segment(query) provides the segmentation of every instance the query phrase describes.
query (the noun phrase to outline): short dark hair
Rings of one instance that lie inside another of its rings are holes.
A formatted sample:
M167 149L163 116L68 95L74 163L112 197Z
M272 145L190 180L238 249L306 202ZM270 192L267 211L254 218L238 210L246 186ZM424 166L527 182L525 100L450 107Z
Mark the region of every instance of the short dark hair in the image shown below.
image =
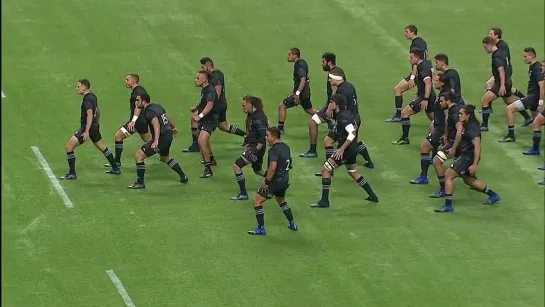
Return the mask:
M418 29L416 25L410 24L408 25L403 29L408 29L411 33L418 34Z
M536 56L536 50L532 47L528 47L524 49L524 52L531 54L532 56Z
M271 135L277 139L281 139L281 132L278 128L273 126L274 127L270 127L267 129Z
M494 34L495 35L500 39L502 38L502 32L501 28L498 28L494 27L496 28L491 28L491 30Z
M330 62L334 65L336 65L336 55L334 53L326 52L322 55L322 57L326 62Z
M344 72L341 68L337 67L336 67L332 69L328 72L333 75L342 77L344 76Z
M411 49L410 52L411 53L416 56L416 57L420 59L424 59L424 52L422 50L414 48L415 49Z
M441 98L442 96L445 101L456 102L456 96L453 92L449 91L445 91L447 92L442 92L440 95Z
M139 95L141 100L146 102L149 103L151 102L151 98L149 94L145 93L140 95Z
M86 89L90 89L91 85L89 80L84 78L83 79L79 79L78 82L79 83L86 87Z
M438 74L436 74L439 79L439 81L441 81L442 83L446 83L445 82L447 78L445 74L443 73L445 72L440 71L438 72L436 73Z
M130 76L136 83L138 83L140 79L139 80L139 75L135 73L130 73L126 75Z
M435 60L444 62L447 66L449 63L449 59L447 55L443 53L440 53L435 56Z
M204 65L209 64L214 65L213 60L209 57L203 57L202 59L201 57L200 64Z
M345 96L341 94L335 94L331 96L330 100L338 105L340 109L343 109L345 106L346 108L347 102Z
M493 40L495 39L489 36L487 36L483 38L482 42L483 44L492 45L496 45L496 42Z
M300 57L300 50L301 49L297 48L293 47L295 48L290 48L290 53L298 57Z

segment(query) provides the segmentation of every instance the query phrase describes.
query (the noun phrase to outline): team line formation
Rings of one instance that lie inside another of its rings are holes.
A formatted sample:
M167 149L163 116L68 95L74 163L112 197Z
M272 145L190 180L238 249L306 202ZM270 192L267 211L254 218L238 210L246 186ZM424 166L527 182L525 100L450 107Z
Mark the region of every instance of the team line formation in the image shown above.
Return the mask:
M319 201L311 205L312 208L328 208L330 204L329 192L335 169L344 164L350 176L368 193L367 201L378 203L379 199L366 179L357 171L356 160L358 155L363 156L366 168L375 168L370 155L358 132L361 123L355 86L348 82L343 70L336 66L336 54L325 52L321 59L322 68L327 74L327 98L325 106L319 110L312 106L308 63L301 57L299 48L290 48L287 54L287 61L294 64L292 92L278 105L278 126L270 127L261 98L249 95L242 98L241 106L246 116L245 131L227 123L227 106L224 74L214 66L212 59L205 57L200 60L201 69L195 76L195 86L201 88L200 103L190 109L192 143L184 152L201 153L205 170L199 178L207 179L213 176L212 167L217 164L211 150L210 137L216 129L243 137L244 152L235 160L232 167L240 190L231 200L249 200L243 168L249 164L253 171L264 179L253 200L257 225L255 229L247 232L252 235L266 235L263 206L265 201L274 197L289 222L288 228L294 231L298 229L290 207L286 201L286 192L290 185L289 173L292 166L291 148L281 140L288 110L300 105L309 116L310 149L298 156L305 158L317 158L318 125L328 123L329 129L323 143L325 150L325 160L320 172L316 173L322 180L322 195ZM453 212L454 178L461 177L468 186L487 195L484 204L492 205L500 201L500 196L476 176L481 154L481 133L489 130L488 124L493 101L501 97L507 105L507 134L500 142L515 142L515 116L518 111L524 118L524 126L531 126L533 130L533 147L522 154L540 155L541 128L545 123L545 112L543 104L545 93L545 62L538 61L535 49L531 47L523 49L524 62L529 65L527 95L523 94L512 85L512 65L509 47L502 37L502 29L492 28L482 42L485 51L491 55L491 78L486 83L486 90L481 100L481 122L475 116L475 106L464 104L460 77L457 71L449 66L449 56L440 53L434 57L435 68L428 56L427 42L419 36L415 24L404 27L404 36L411 41L409 52L411 72L394 87L395 115L385 121L401 124L402 136L391 144L398 145L409 145L410 117L424 110L430 121L430 132L420 145L421 173L411 184L428 184L428 168L433 164L439 183L439 189L429 197L444 198L444 202L435 212ZM100 114L97 96L92 92L89 79L78 79L76 90L82 97L80 127L68 141L66 148L69 171L60 179L77 180L74 149L90 139L108 160L106 173L119 176L124 139L137 132L145 143L135 154L137 180L127 188L145 189L145 159L158 153L161 160L180 176L180 183L188 183L188 178L177 161L170 154L170 148L177 129L162 106L152 102L150 96L140 84L138 74L127 74L125 81L126 87L131 89L129 120L115 134L115 154L104 144L99 127ZM416 86L416 98L403 108L403 93ZM269 143L266 168L262 167L267 147ZM453 159L448 169L443 163ZM545 164L537 169L545 170ZM545 185L545 179L538 184Z

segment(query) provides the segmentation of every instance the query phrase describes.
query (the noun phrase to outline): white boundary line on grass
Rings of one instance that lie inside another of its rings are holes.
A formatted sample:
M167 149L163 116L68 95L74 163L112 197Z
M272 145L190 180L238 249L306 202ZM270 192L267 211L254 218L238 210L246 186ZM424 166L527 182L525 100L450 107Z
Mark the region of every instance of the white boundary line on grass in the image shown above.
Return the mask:
M59 195L62 199L66 208L74 208L74 205L65 192L62 186L59 182L52 170L37 146L31 146L31 148L46 174L49 179L53 185Z
M126 307L135 307L135 305L129 295L118 276L117 275L113 270L105 270L108 275L110 279L117 289L118 292L122 298L125 303Z
M6 97L3 91L1 91L1 98L6 98Z

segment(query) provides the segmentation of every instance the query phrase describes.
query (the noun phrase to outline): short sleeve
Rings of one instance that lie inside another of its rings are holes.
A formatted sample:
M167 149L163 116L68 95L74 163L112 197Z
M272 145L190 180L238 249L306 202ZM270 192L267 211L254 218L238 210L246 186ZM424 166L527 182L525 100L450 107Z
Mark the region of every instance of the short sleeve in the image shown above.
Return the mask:
M278 161L279 157L279 156L275 148L271 148L273 149L270 149L268 154L268 158L270 162L277 161Z
M89 94L88 96L84 98L83 103L84 108L87 110L91 109L92 110L94 109L94 105L93 100L90 96Z
M536 80L537 82L544 81L545 79L545 75L543 72L543 66L541 65L534 65L534 68L532 74L536 76Z
M428 68L427 65L421 65L419 70L418 73L422 80L427 79L425 78L430 78L432 77L432 73L431 69Z
M151 109L146 109L145 114L146 119L150 122L156 117L156 113Z
M215 91L215 90L211 91L207 91L204 96L204 99L205 103L211 102L215 102L217 99L217 95Z
M307 77L307 72L305 68L300 65L299 64L296 70L297 77L300 79L300 78Z
M494 67L498 68L501 67L505 67L506 65L504 59L503 59L499 56L494 56L493 59L493 63Z
M214 87L218 86L222 86L221 78L220 78L218 74L213 74L211 79L210 81L210 85L211 83Z

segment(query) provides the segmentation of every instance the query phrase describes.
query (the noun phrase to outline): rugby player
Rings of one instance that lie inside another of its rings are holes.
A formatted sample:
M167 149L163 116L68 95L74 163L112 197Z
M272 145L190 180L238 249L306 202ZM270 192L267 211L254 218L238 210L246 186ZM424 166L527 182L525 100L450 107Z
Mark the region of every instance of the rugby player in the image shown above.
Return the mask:
M527 92L527 96L508 105L506 110L508 129L507 135L498 142L513 142L516 140L515 133L515 112L528 109L532 112L532 116L535 117L537 112L536 112L539 105L543 105L545 94L545 82L542 63L537 60L535 48L529 47L524 49L524 62L529 65L528 75L529 77ZM541 135L541 130L538 131Z
M410 144L409 137L409 133L411 124L410 117L413 115L418 113L422 110L424 110L431 121L433 112L433 104L437 98L432 84L433 68L430 62L425 59L425 53L418 49L412 49L410 52L410 61L413 66L416 66L417 72L416 79L417 89L416 98L403 109L401 113L402 137L398 140L391 143L395 145L405 145Z
M253 96L248 95L242 98L242 110L247 114L246 123L246 128L245 149L238 159L236 159L233 165L233 170L240 189L239 193L230 200L247 200L249 199L246 187L244 174L242 169L247 165L251 165L255 174L264 177L265 171L262 167L264 157L266 149L266 137L268 125L268 120L263 108L263 103L261 99Z
M464 105L460 107L459 115L459 119L463 126L463 130L461 140L456 152L454 161L445 173L445 202L440 208L433 210L440 213L453 212L454 210L452 197L454 192L454 179L461 176L466 184L479 191L488 195L488 199L483 203L490 205L494 204L500 201L500 195L491 190L483 181L476 178L478 164L481 158L481 133L479 123L474 114L475 107L471 105Z
M105 172L111 174L121 174L121 170L116 162L112 153L105 144L101 136L99 122L100 114L98 104L98 99L96 95L90 91L91 84L89 80L85 79L81 79L77 81L76 90L78 94L84 96L81 104L80 123L80 127L68 141L65 147L69 169L68 173L58 178L65 180L75 180L77 177L75 165L76 159L74 150L80 145L90 139L93 143L104 155L108 161L111 169Z
M435 56L435 69L439 72L443 73L442 81L443 85L440 92L445 92L449 91L455 94L456 99L456 103L465 104L462 95L462 89L461 80L458 71L454 69L449 66L449 59L447 55L442 53L440 53Z
M159 153L161 161L165 162L168 166L180 176L179 181L184 184L188 182L188 178L181 168L178 162L170 156L170 149L173 138L177 131L171 120L167 117L165 109L161 105L152 103L149 94L137 95L136 104L137 108L141 109L141 113L146 121L151 131L152 139L145 143L135 154L135 158L137 175L137 181L127 187L131 189L141 189L145 188L145 172L146 168L144 160L147 158Z
M386 119L385 122L401 122L401 114L403 106L403 98L402 94L415 86L415 79L417 75L417 67L413 63L412 67L411 74L405 77L395 86L394 90L394 94L395 106L396 110L395 115L391 118ZM427 43L425 40L418 36L418 28L414 25L407 25L404 29L404 34L406 39L411 40L411 44L409 48L409 51L416 49L423 51L423 60L427 61L428 53L428 48Z
M318 202L311 205L311 207L318 208L326 208L330 207L329 194L331 183L331 172L336 168L344 164L350 176L367 192L368 196L366 200L373 202L379 202L378 198L365 178L357 172L356 159L358 152L358 147L355 141L358 133L357 118L349 109L350 104L342 94L334 94L331 98L329 108L336 115L336 125L329 134L330 138L338 142L338 146L335 152L324 164L322 168L322 197Z
M287 62L294 63L293 78L294 85L292 93L283 100L278 106L278 129L283 133L285 132L284 125L287 115L287 109L300 105L302 106L306 113L312 116L317 112L312 108L311 97L309 69L307 62L301 58L300 50L297 48L292 48L288 50L287 57Z
M331 127L335 119L332 118L332 114L327 114L328 112L329 98L337 91L337 87L331 84L329 76L329 72L336 67L336 55L329 52L322 54L321 63L323 71L327 72L326 89L327 97L325 106L319 111L313 115L309 121L309 129L310 149L305 153L300 154L299 157L309 158L318 157L317 153L318 125L324 123L328 123ZM346 77L343 72L342 78L346 82Z
M292 211L285 198L286 192L290 185L289 174L291 162L291 152L289 146L285 143L281 141L281 133L279 129L275 127L268 128L266 137L270 147L268 154L268 168L266 172L266 176L253 201L258 226L253 230L247 232L251 235L266 235L266 229L264 219L264 212L263 205L265 201L274 197L288 221L288 228L294 231L298 231L298 227L293 217Z
M533 144L532 148L522 153L528 155L540 155L540 144L542 136L541 128L545 123L545 104L544 106L541 100L538 104L538 114L532 123L533 135ZM545 61L542 61L542 72L545 79ZM545 170L545 164L538 169Z
M201 88L201 94L199 104L193 112L192 120L198 123L198 143L203 159L205 168L203 173L199 178L210 178L213 174L211 167L212 163L216 164L213 158L210 143L210 136L215 131L219 124L218 120L217 107L219 103L217 93L213 85L209 83L210 76L206 71L202 70L197 73L195 80L195 86Z
M139 84L139 75L132 73L126 76L125 81L125 87L132 89L132 91L129 99L130 111L129 121L122 126L116 133L114 137L115 141L115 160L119 167L121 164L121 157L124 146L124 140L136 132L140 135L141 139L145 142L149 141L151 138L146 121L140 115L140 110L136 106L136 97L147 93L145 89ZM106 163L104 167L110 167L110 163Z

